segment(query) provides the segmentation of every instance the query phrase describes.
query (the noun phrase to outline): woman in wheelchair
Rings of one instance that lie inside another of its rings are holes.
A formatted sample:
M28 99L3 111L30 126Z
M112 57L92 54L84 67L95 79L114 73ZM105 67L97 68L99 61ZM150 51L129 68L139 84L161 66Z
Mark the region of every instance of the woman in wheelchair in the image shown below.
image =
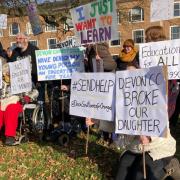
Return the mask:
M22 92L21 94L11 95L10 86L10 81L9 64L7 63L5 63L2 68L2 72L3 77L2 84L2 89L0 89L0 98L1 96L0 103L0 129L2 129L3 124L5 128L5 137L6 137L5 141L5 145L14 145L15 143L16 130L18 126L18 119L19 113L23 112L23 106L21 103L22 98L26 101L38 96L38 92L34 93L30 92L22 95Z

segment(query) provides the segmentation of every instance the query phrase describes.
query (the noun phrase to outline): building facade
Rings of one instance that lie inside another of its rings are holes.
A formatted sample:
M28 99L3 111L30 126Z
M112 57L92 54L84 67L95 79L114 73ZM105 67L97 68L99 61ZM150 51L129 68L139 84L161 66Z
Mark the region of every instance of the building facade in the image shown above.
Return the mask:
M150 26L155 25L160 25L164 27L165 33L167 39L180 39L180 0L175 0L174 5L174 18L169 20L164 21L150 22L150 0L117 0L118 27L119 39L114 41L109 42L110 49L111 53L114 57L118 55L122 47L123 41L130 38L134 40L137 46L140 42L141 43L145 42L145 29ZM36 45L41 49L45 49L54 48L57 42L63 41L68 37L70 37L74 35L73 31L73 27L66 33L63 31L67 28L63 25L58 28L54 26L46 24L42 18L41 18L43 33L36 36L33 35L30 23L28 17L22 17L18 18L17 17L13 18L8 18L8 24L7 29L4 30L0 29L0 40L5 50L10 46L14 46L16 39L16 35L20 32L27 32L30 37L30 42ZM69 21L70 26L72 26L72 22Z

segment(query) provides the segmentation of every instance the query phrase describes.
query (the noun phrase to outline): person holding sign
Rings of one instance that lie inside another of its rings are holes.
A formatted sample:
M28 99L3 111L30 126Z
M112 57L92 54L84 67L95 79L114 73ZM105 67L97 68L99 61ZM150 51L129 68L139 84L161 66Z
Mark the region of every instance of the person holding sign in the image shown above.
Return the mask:
M171 125L171 118L173 115L175 111L176 107L176 101L179 94L179 86L177 80L169 80L168 83L168 111L170 122ZM146 42L154 42L166 40L166 38L164 34L163 29L161 26L152 26L148 28L147 28L145 32L146 36ZM178 116L176 116L176 117L178 121ZM173 118L175 118L174 116Z
M120 70L124 70L126 69L126 65L131 62L138 65L139 63L139 56L137 51L134 46L134 41L132 39L128 39L126 40L125 40L123 44L123 48L121 52L120 51L119 59L118 57L116 61L117 63L117 68Z
M21 94L12 95L11 93L10 80L9 63L5 63L3 66L3 86L0 92L1 97L0 102L0 130L3 125L5 126L5 137L6 135L5 145L9 145L10 146L15 144L15 141L16 129L18 125L18 120L19 112L20 114L23 110L22 104L20 102L22 97L24 102L29 102L31 98L35 98L38 96L38 92L33 90L31 93Z
M122 155L120 159L118 171L116 177L117 180L130 180L128 179L137 180L144 179L153 180L157 180L164 179L169 175L175 179L180 179L180 167L179 162L174 156L176 149L176 143L175 139L171 136L169 128L165 137L153 137L142 135L138 136L130 135L119 135L119 145L125 147L126 151ZM159 27L156 33L155 33L151 29L147 29L146 34L147 35L146 40L152 39L155 41L161 40L162 37L164 37L160 31L163 30ZM126 66L127 70L134 68ZM144 176L143 173L143 167L144 169Z

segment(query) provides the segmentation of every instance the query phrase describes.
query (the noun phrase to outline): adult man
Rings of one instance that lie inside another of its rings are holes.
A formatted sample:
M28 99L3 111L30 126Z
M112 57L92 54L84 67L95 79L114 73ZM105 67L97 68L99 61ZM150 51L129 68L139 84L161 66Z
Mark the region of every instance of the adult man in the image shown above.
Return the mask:
M16 47L13 51L12 57L16 56L16 60L21 59L24 57L29 56L31 56L32 70L32 79L35 84L36 84L37 80L37 70L36 63L35 50L39 50L39 48L33 45L29 42L29 38L27 34L25 33L19 33L16 37ZM13 58L12 59L13 61Z
M16 37L16 45L17 47L13 50L12 59L11 57L11 62L15 60L18 60L28 56L31 56L32 72L32 80L35 85L36 85L39 92L39 95L38 100L44 102L45 100L45 83L43 82L37 82L37 69L36 60L35 51L38 50L39 50L39 48L33 45L29 42L29 38L27 34L25 33L19 33Z

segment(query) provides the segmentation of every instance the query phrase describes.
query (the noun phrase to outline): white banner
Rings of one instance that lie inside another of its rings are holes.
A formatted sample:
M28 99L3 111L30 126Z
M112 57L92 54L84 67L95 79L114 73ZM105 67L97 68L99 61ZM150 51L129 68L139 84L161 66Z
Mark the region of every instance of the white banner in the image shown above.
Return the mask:
M168 69L168 79L180 79L180 39L175 39L177 40L162 41L156 42L144 43L139 45L139 53L140 63L140 67L145 68L151 67L154 66L160 66L167 65Z
M7 14L0 14L0 29L7 29Z
M158 21L166 20L171 19L174 17L174 0L151 0L151 11L150 20L151 22Z
M57 46L58 48L73 47L77 47L81 46L80 42L79 41L76 37L70 37L72 38L68 38L67 40L59 42L58 44L57 42Z
M81 45L82 44L90 44L96 42L101 42L111 40L117 40L119 39L118 35L117 26L117 18L116 5L116 1L114 0L103 0L99 1L99 0L82 6L80 6L70 10L72 19L73 22L76 35L80 40Z
M73 115L85 117L89 117L99 119L101 120L114 121L114 106L115 92L114 94L115 86L115 74L113 73L73 73L73 77L71 81L71 88L70 109L70 114Z
M41 50L37 50L36 53L37 70L38 74L38 81L54 80L67 79L71 79L72 73L75 72L84 72L84 57L83 52L84 48L64 48L62 49L57 49Z
M120 71L116 72L116 131L114 132L124 134L135 135L158 136L163 137L165 136L168 124L167 99L167 80L164 76L164 71L163 67L153 67L151 68L134 70Z
M10 71L10 80L11 90L11 94L17 94L25 92L28 92L32 90L32 86L31 71L31 66L30 59L31 58L27 57L21 60L9 63Z

